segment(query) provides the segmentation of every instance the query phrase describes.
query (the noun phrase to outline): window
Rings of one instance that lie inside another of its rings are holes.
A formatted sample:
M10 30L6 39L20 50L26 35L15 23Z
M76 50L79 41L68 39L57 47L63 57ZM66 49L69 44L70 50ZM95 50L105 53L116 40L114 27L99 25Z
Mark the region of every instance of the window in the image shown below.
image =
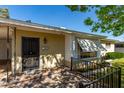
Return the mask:
M115 47L118 48L124 48L124 44L115 44Z
M96 51L92 52L94 51L90 52L85 52L81 51L81 48L80 50L80 58L88 58L97 57L97 51Z
M87 52L82 50L80 46L78 46L79 48L80 57L81 59L84 58L90 58L97 57L97 52L99 51L93 51Z
M82 55L79 57L83 58L87 58L96 57L97 56L97 52L83 52L79 55Z

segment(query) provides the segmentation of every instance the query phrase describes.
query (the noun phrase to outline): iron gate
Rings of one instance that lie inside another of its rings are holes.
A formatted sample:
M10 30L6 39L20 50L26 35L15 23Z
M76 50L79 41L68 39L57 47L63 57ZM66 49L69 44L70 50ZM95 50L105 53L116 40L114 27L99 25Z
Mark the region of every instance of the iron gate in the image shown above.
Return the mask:
M28 69L29 70L34 69L39 67L39 38L24 37L22 37L22 67L23 71Z

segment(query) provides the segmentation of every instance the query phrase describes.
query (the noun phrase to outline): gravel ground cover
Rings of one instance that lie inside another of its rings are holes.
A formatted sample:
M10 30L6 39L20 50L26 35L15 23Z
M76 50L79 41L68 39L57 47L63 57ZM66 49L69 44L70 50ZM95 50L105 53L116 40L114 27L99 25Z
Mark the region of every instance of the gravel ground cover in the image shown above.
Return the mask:
M9 88L78 88L79 86L79 82L83 82L84 84L88 82L88 80L81 75L81 74L74 71L69 71L71 70L67 67L63 67L65 68L56 68L52 69L38 70L26 71L20 74L18 74L16 75L16 79L13 79L13 76L9 73L10 74L9 77L9 83L6 83L6 74L5 72L1 73L0 78L0 87Z

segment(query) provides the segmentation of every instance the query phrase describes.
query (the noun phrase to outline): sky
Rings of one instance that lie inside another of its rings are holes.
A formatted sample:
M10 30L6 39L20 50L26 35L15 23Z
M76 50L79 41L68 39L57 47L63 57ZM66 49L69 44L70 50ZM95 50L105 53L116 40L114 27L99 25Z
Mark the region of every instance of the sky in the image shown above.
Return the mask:
M12 5L8 6L0 6L0 8L8 8L9 10L9 12L10 18L22 20L26 21L27 20L31 20L32 22L39 23L41 24L54 26L59 27L64 27L68 29L75 30L77 31L90 33L95 34L108 36L109 39L113 39L117 40L124 41L123 38L124 40L124 35L118 36L120 37L115 37L110 34L106 33L95 32L91 32L91 28L90 27L85 25L83 22L83 20L87 18L87 17L91 17L95 19L96 19L96 17L94 13L94 12L87 13L71 12L66 6L54 5L49 6L43 5L37 6L39 5L28 5L26 6L22 5L18 6L20 5L15 6Z

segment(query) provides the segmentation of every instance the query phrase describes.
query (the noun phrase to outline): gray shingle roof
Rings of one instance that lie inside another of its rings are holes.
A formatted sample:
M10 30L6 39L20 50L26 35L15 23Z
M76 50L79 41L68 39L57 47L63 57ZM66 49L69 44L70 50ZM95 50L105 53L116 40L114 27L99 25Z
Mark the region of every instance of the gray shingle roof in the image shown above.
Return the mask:
M31 27L42 29L47 29L59 31L66 33L77 34L78 34L82 35L80 34L85 35L101 38L106 38L106 36L93 34L82 32L68 29L60 27L50 26L36 23L31 23L33 22L29 23L31 22L21 21L23 20L10 19L0 18L0 24L1 24L15 25L16 26L17 25Z

